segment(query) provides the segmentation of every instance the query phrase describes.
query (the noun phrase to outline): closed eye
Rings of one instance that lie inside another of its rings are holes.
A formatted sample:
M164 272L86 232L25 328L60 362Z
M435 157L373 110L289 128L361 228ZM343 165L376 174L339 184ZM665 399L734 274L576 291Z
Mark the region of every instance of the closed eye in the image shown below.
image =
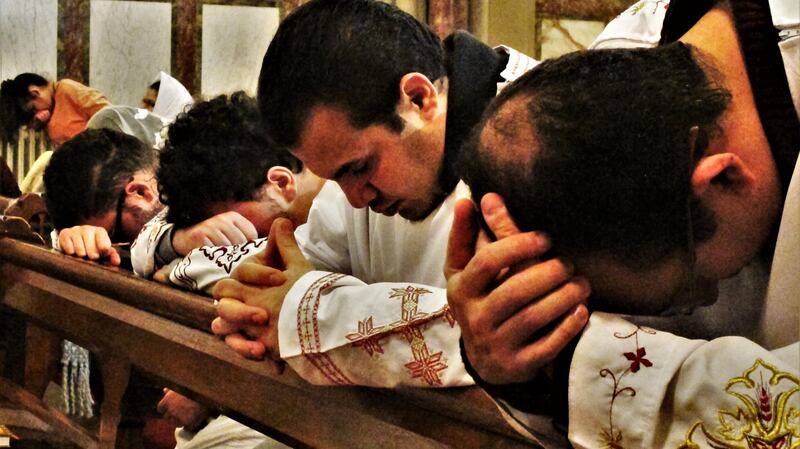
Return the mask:
M335 181L347 175L358 175L362 174L367 171L369 165L367 160L363 159L359 159L348 163L344 165L335 173L334 177Z

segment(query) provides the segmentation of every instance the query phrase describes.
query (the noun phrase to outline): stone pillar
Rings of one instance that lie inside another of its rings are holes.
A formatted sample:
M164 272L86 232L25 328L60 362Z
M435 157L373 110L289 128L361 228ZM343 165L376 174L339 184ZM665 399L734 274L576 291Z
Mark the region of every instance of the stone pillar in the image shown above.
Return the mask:
M57 78L69 78L88 85L88 42L89 14L90 0L62 0L59 4L59 29L58 34L64 49L58 54L58 71Z
M177 79L194 95L199 93L197 52L200 30L197 19L198 13L196 0L182 0L174 3L173 16L173 76Z

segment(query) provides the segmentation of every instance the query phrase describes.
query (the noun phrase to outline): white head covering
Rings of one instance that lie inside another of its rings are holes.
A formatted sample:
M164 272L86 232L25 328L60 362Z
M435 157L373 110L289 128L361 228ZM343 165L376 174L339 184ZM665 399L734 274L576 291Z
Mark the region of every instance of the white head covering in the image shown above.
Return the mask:
M160 85L156 102L153 109L153 113L164 118L170 123L175 120L176 116L193 103L192 97L188 90L176 79L162 71L159 75L160 79Z

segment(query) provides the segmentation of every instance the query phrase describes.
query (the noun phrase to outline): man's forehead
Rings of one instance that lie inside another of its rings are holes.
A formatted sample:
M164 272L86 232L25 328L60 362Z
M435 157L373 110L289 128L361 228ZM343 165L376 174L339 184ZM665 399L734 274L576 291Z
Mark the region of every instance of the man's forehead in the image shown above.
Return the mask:
M361 140L365 131L354 128L350 122L345 112L338 108L329 106L315 106L310 112L300 133L298 143L290 151L315 173L326 178L333 178L336 172L344 165L355 160L362 149Z
M488 118L479 136L480 149L481 153L490 153L491 159L501 163L505 162L518 164L531 162L533 154L537 147L537 143L534 134L535 127L528 112L527 101L515 97L505 103Z

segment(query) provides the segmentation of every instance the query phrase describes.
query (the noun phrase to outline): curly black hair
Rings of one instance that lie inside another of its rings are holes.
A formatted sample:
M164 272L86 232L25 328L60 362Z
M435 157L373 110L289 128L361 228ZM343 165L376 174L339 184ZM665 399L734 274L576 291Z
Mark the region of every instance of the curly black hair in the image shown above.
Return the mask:
M169 206L167 220L179 227L191 226L207 218L208 210L214 203L230 201L247 201L255 199L267 181L266 176L268 169L274 166L284 166L299 174L303 165L285 149L274 144L263 130L257 105L254 99L239 91L229 96L221 95L213 99L195 104L190 110L181 114L169 128L167 141L161 153L157 175L161 202Z
M622 49L579 52L543 62L504 90L492 103L459 160L459 170L477 201L488 191L504 196L509 211L521 229L549 232L556 247L577 254L603 253L632 268L649 269L679 248L685 248L690 234L696 243L709 239L716 229L714 213L692 196L691 172L713 136L719 132L719 122L730 101L730 94L717 82L718 73L699 51L681 42L653 49ZM690 128L697 126L699 131L693 154L690 144ZM482 142L480 131L491 128L493 142Z
M4 80L0 86L0 137L5 141L13 141L17 136L20 127L30 122L33 118L35 111L25 108L25 103L33 98L28 89L31 85L36 86L45 86L49 83L47 79L35 73L23 73L12 79Z

